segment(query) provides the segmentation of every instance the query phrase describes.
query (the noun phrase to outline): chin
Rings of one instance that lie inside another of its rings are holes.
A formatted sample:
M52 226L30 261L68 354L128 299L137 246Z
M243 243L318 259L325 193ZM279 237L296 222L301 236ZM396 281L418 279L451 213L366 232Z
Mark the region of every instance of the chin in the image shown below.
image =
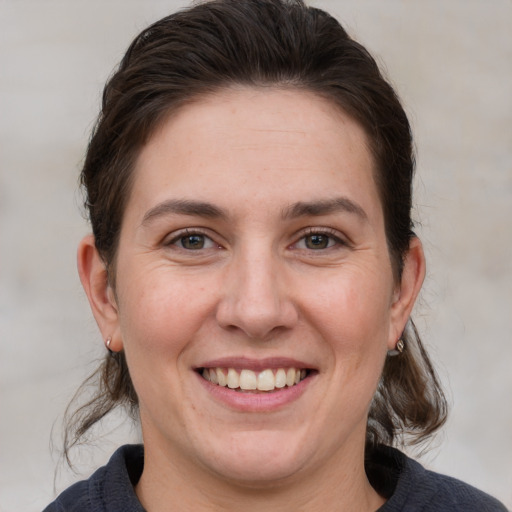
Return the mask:
M289 431L255 431L232 434L228 446L216 446L212 451L213 458L207 463L213 471L227 479L249 487L259 487L290 479L304 468L305 463L309 458L300 447L304 444L298 440L294 442Z

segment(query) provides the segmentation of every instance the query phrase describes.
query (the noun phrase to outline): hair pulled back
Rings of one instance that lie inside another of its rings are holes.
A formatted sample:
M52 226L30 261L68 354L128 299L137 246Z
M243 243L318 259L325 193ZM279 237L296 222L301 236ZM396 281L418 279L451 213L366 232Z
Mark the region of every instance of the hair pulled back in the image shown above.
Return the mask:
M153 24L137 36L104 89L101 111L89 144L81 176L81 182L97 248L106 265L111 284L115 287L115 260L123 214L130 193L134 166L141 149L164 119L186 103L224 88L240 86L291 88L315 93L327 99L357 120L366 131L375 163L375 178L383 208L387 240L396 280L400 277L404 257L413 236L411 216L412 184L414 161L411 131L407 117L394 91L381 74L375 61L365 48L351 38L337 21L324 11L307 6L300 0L213 0L170 15ZM411 320L404 336L406 349L400 356L387 358L379 386L371 406L367 432L367 444L391 444L404 439L414 443L425 439L445 422L447 409L446 402L433 368ZM125 405L136 415L138 403L124 356L121 352L114 358L108 356L87 383L99 381L95 396L70 416L65 442L66 450L78 442L85 432L118 405Z

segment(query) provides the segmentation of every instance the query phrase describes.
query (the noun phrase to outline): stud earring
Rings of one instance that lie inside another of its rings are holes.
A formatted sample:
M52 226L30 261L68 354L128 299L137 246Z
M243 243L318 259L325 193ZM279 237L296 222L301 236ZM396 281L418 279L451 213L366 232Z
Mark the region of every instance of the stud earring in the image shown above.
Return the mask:
M396 344L395 349L391 350L388 351L388 356L396 356L402 354L405 347L405 344L402 338L399 338Z
M110 347L112 340L113 339L109 336L106 340L105 343L106 347L110 354L113 354L113 352L111 348Z

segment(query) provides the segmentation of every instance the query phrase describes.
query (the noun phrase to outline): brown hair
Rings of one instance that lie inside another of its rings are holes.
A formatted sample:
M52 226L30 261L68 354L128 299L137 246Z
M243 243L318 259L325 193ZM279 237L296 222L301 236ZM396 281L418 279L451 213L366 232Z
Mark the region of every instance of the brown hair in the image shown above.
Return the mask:
M327 99L357 120L366 131L376 165L376 180L383 208L387 240L396 280L400 278L404 257L412 237L411 205L414 158L411 132L407 117L393 89L382 76L375 61L365 48L351 38L337 21L324 11L307 6L300 0L212 0L168 16L148 27L134 39L116 71L105 86L101 112L91 138L81 176L82 183L97 248L106 265L111 282L114 286L116 253L123 214L130 193L132 172L137 155L161 122L172 111L200 96L234 85L284 87L311 91ZM405 351L400 356L387 358L380 383L370 409L366 442L392 444L406 436L408 444L424 440L445 422L447 411L446 401L433 368L411 320L404 335ZM85 432L118 405L126 405L135 415L138 403L123 353L108 357L86 383L99 381L92 399L70 415L65 442L66 450L78 442Z

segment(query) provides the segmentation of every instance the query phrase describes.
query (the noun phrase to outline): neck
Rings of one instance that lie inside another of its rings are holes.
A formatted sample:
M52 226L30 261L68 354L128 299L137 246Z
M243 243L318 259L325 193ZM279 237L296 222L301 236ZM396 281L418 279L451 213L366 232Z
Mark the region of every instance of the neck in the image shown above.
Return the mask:
M363 448L357 447L358 458L354 458L351 454L332 454L333 464L324 464L320 467L279 481L265 482L249 482L229 480L196 465L186 458L162 449L160 445L146 441L144 470L135 492L147 512L166 512L170 509L180 511L237 511L242 509L246 512L260 511L264 507L275 512L294 510L311 512L322 511L349 511L374 512L386 501L370 486L364 468L364 440Z

